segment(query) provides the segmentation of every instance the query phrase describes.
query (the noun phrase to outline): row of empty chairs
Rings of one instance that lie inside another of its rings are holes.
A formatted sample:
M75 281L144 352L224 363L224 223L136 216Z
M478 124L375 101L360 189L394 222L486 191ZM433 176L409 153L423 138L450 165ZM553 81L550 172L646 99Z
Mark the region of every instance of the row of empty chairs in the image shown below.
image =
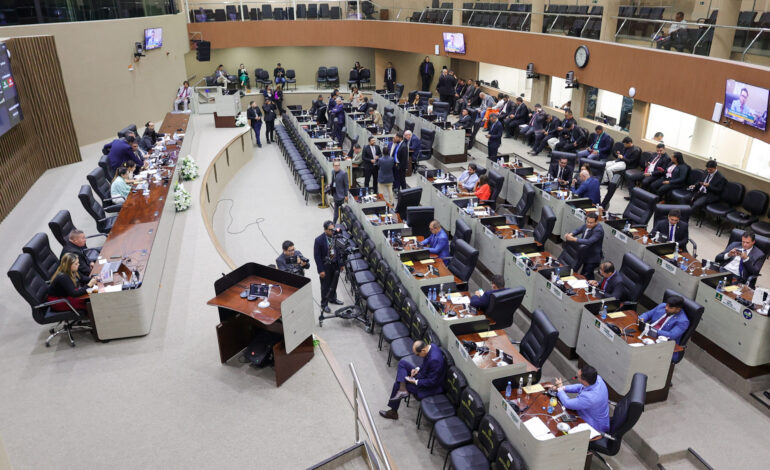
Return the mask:
M208 9L202 8L190 11L190 22L215 22L240 21L314 19L328 19L337 20L342 19L342 10L340 6L332 6L328 3L298 3L296 7L296 16L294 6L280 7L274 7L270 4L264 4L259 8L250 8L246 5L242 5L242 11L235 5L226 5L224 9ZM361 2L363 11L365 15L373 13L373 5L369 2Z
M321 195L324 172L299 134L304 131L295 127L290 119L283 120L284 126L276 126L277 141L287 163L292 171L295 181L300 187L306 203L311 195ZM297 109L302 110L300 105L289 105L289 113Z

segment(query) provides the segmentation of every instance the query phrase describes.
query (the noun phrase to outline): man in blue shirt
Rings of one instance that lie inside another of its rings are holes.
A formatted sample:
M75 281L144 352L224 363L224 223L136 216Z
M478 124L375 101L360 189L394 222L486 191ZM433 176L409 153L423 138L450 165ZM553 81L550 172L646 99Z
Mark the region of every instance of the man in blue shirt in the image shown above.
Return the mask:
M547 387L558 389L558 399L565 408L577 411L582 419L598 432L605 433L609 431L609 412L608 391L606 385L595 369L588 365L584 365L578 372L578 383L564 386L561 379L557 379L555 385ZM571 398L566 393L577 393L577 397Z
M612 142L610 137L604 134L603 127L599 125L595 129L595 133L589 137L588 147L577 152L577 158L587 158L593 160L607 160L611 152Z
M639 319L647 323L658 332L658 337L663 336L680 344L682 335L686 332L689 327L690 323L686 314L683 310L684 300L681 296L675 295L669 297L666 302L659 304L653 309L639 316ZM678 355L682 354L678 352L674 354L674 359L678 359Z
M448 236L441 226L439 220L434 220L430 223L429 228L431 235L420 243L422 246L426 246L428 250L431 254L437 254L441 259L450 257L449 246L449 241Z
M600 204L601 200L600 189L600 183L598 178L591 176L587 170L582 170L579 175L579 179L581 183L577 189L572 188L576 197L586 197L590 199L594 205L596 204Z
M476 163L469 163L467 170L462 173L458 180L459 185L467 192L471 192L475 191L476 183L478 182L477 167Z
M112 142L109 154L108 155L108 162L113 171L117 170L120 167L127 161L132 160L137 163L136 164L138 168L144 167L144 162L136 153L138 146L135 136L128 136L124 139L116 139Z

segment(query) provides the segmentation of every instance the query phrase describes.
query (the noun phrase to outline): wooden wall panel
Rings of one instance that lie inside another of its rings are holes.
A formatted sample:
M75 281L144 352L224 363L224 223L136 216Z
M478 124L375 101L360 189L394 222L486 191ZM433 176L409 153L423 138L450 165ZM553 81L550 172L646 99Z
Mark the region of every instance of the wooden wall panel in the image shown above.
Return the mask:
M532 61L538 73L562 77L571 69L580 83L625 95L630 87L636 87L636 99L661 105L710 120L715 102L723 102L726 79L730 78L770 89L770 68L756 65L634 46L571 37L483 28L435 25L418 23L370 21L344 21L311 21L200 23L188 24L188 32L200 32L205 40L211 41L213 48L283 46L353 46L395 50L433 55L434 45L442 43L441 33L448 30L465 33L467 55L448 54L450 57L523 69ZM588 65L582 70L574 65L574 52L580 44L588 45L591 55ZM735 123L733 130L770 143L770 133Z
M6 44L11 54L11 66L18 90L24 120L0 138L0 222L8 214L42 173L51 168L80 161L81 157L57 53L53 36L32 36L7 39Z

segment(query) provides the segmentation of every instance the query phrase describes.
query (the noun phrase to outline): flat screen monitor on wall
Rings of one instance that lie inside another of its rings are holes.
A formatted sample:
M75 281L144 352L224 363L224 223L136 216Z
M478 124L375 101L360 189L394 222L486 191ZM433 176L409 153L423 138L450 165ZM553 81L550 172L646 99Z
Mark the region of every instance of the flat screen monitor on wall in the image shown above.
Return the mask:
M156 49L162 47L162 28L150 28L145 30L145 50L149 50Z
M465 46L464 37L463 33L443 33L444 51L450 53L465 54Z
M726 83L726 88L724 106L724 115L728 118L758 128L766 131L767 119L768 102L770 91L767 89L746 84L735 80L729 79Z
M6 47L5 43L0 43L0 136L4 134L17 124L22 121L23 117L17 91L16 83L12 74L10 60L10 55Z

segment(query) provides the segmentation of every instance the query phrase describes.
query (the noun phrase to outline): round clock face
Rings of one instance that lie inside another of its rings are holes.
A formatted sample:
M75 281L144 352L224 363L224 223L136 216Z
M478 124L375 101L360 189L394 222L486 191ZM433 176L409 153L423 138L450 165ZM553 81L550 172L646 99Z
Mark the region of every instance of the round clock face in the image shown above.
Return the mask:
M575 62L577 66L581 68L585 66L589 59L589 52L587 46L581 46L576 49L575 55Z

